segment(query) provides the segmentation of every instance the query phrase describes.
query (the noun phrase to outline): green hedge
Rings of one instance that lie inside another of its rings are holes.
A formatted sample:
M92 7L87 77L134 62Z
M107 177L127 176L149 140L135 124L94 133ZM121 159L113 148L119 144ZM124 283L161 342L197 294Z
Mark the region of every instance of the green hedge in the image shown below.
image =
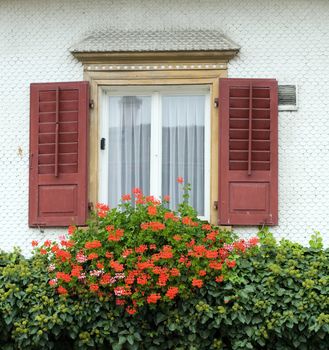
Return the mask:
M154 349L276 349L307 349L328 350L329 344L329 249L323 250L319 237L315 235L309 248L284 240L277 245L268 232L264 231L260 233L262 244L257 252L240 258L236 274L222 284L209 282L208 286L195 291L194 297L183 301L179 297L173 304L145 305L132 317L116 306L102 301L93 296L81 298L60 296L49 286L44 259L38 255L30 259L25 259L16 251L10 254L0 253L0 349Z

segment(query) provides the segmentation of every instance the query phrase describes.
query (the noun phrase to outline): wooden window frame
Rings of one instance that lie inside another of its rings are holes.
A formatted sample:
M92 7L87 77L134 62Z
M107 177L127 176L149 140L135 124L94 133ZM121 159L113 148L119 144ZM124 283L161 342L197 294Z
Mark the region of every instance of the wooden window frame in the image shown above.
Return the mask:
M125 56L105 54L74 55L84 64L84 79L90 83L90 98L92 105L90 112L89 135L89 159L88 194L89 202L93 205L98 202L99 176L98 172L99 166L99 134L101 90L103 86L183 85L196 85L205 84L210 86L210 119L210 135L211 139L210 146L210 223L218 225L218 193L219 145L218 141L219 131L218 105L219 85L219 79L227 77L227 61L234 56L236 52L220 52L216 54L204 52L196 55L192 53L190 55L177 53L168 55L160 54L130 54Z

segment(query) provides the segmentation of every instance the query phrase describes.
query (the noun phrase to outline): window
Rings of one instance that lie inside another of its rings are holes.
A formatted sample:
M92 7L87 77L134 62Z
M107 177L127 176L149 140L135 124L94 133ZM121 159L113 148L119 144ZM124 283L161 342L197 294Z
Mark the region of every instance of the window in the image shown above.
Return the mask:
M210 89L208 85L174 86L106 87L102 89L99 137L105 141L105 148L99 152L99 199L113 207L119 203L123 194L130 193L132 188L137 187L141 188L146 195L151 194L157 197L170 196L170 209L176 209L178 204L182 201L182 192L176 180L178 176L182 176L184 180L192 185L190 204L197 210L200 217L209 219L210 173L210 110L209 95Z
M111 57L94 55L93 60L107 61L106 65L86 62L84 77L85 81L31 84L31 89L29 226L63 226L71 224L84 225L88 216L88 210L98 202L106 202L115 207L123 193L130 192L133 187L141 187L145 193L160 196L169 194L172 198L171 204L174 208L180 200L176 180L179 175L192 184L191 204L198 210L200 217L209 219L212 224L233 225L276 225L278 218L278 104L277 81L273 79L226 79L226 63L217 62L210 53L207 57L211 63L207 63L203 52L201 61L198 53L188 53L175 62L177 53L161 54L156 59L158 64L150 65L148 55L136 53L134 57L128 56L121 62L115 54ZM105 150L100 149L100 142L105 139Z

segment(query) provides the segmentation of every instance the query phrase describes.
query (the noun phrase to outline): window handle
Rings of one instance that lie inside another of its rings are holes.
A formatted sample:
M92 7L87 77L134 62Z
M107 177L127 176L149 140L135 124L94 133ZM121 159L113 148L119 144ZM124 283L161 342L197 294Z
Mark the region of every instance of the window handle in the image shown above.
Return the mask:
M100 148L101 150L105 150L105 146L106 140L105 138L101 138L100 143Z

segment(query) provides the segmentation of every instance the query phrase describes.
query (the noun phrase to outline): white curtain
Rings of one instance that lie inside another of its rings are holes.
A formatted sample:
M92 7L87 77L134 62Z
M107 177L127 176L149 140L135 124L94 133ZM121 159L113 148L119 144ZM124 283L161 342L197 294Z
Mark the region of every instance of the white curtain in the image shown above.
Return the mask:
M205 167L204 131L205 119L205 96L187 95L189 96L179 96L163 96L162 101L162 195L169 194L171 198L170 205L171 210L177 208L177 204L182 201L182 191L177 182L177 177L183 177L185 183L190 183L192 187L189 203L195 208L200 216L204 215L204 191L205 187L204 183Z
M151 96L111 96L109 103L109 114L110 118L109 133L109 167L108 171L109 175L109 207L115 207L120 202L122 194L130 193L133 188L137 187L141 188L144 194L149 194L150 184L150 160L151 104Z

